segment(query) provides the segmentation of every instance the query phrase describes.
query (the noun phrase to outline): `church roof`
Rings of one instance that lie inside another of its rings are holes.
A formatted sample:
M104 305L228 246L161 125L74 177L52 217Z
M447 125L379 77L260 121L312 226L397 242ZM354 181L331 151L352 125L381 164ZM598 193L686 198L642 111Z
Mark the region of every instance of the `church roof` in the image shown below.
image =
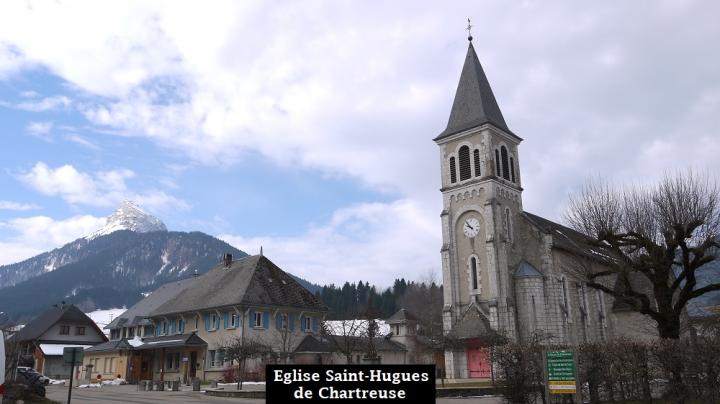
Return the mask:
M471 42L470 42L454 100L447 127L443 132L434 139L436 141L452 135L486 123L490 123L508 133L513 134L508 128L493 93L489 83Z
M553 243L553 248L560 249L575 254L583 255L588 258L605 263L611 263L616 260L605 250L592 245L590 239L585 235L577 231L565 226L533 214L527 212L523 212L523 216L532 224L545 233L552 235Z
M530 277L542 277L542 274L533 266L526 261L522 261L518 266L513 276L517 278Z

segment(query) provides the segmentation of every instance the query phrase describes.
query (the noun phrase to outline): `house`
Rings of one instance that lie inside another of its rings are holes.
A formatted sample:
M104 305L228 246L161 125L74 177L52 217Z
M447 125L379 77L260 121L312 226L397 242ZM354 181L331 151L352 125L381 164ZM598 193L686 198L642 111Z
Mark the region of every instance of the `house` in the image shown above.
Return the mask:
M306 335L319 335L320 324L328 310L317 298L288 274L262 255L250 256L235 260L227 253L221 263L203 275L166 285L151 294L108 325L111 335L110 343L86 350L85 365L102 366L101 377L110 376L121 363L128 380L181 380L186 383L193 378L217 380L223 378L223 373L230 364L224 357L222 348L234 340L248 341L255 340L265 343L278 353L291 353ZM248 364L248 372L261 372L264 362L260 358Z
M519 155L519 146L523 139L511 131L503 116L474 48L471 37L446 129L433 139L438 146L443 207L441 212L442 232L441 260L443 271L443 328L446 335L465 342L465 348L450 348L445 353L446 374L451 380L489 377L489 360L482 341L496 333L515 341L529 341L540 336L548 342L562 345L604 340L614 336L629 334L635 338L654 334L648 318L622 308L610 295L586 287L582 275L588 271L598 273L608 269L608 256L591 245L583 235L560 224L525 211L523 207L523 178ZM613 280L608 278L606 287L613 288Z
M66 379L70 378L71 367L63 362L63 349L67 347L77 347L88 348L107 341L106 336L90 318L74 305L64 303L52 307L33 319L20 330L12 336L12 341L20 344L21 359L20 364L30 366L49 377L60 379Z
M370 350L370 338L363 334L367 328L366 320L348 320L347 325L337 324L333 327L328 327L328 331L331 335L310 335L306 336L293 352L293 363L312 364L346 364L351 363L358 364L367 363L367 357ZM387 334L373 338L373 348L377 354L377 359L383 364L431 364L436 362L433 348L430 340L424 336L418 334L418 320L416 316L403 307L383 322L391 329ZM332 335L334 333L342 333L344 328L347 335ZM344 323L340 320L333 323Z

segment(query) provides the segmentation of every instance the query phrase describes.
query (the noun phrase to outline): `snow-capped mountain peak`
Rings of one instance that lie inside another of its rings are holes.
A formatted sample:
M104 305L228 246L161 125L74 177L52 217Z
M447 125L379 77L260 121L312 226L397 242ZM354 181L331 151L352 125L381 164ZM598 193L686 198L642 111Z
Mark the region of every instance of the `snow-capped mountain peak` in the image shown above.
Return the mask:
M109 234L119 230L129 230L140 233L158 231L167 231L167 228L161 220L145 212L137 205L131 201L125 199L113 214L108 217L105 225L100 229L87 236L86 239L91 240L97 237Z

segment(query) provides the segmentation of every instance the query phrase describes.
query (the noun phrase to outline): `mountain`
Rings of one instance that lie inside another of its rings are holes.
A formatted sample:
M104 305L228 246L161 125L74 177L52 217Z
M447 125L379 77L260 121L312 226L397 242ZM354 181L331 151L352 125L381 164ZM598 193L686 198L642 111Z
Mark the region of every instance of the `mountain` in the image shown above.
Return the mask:
M76 240L61 247L15 264L0 266L0 288L11 286L40 275L54 270L65 265L73 263L86 258L96 250L87 248L91 241L103 235L108 235L120 230L129 230L137 233L160 232L167 232L166 226L157 218L148 214L131 201L124 201L113 214L108 217L106 223L102 228L83 238Z
M161 220L145 212L138 206L131 201L125 200L120 206L112 215L108 217L105 226L85 238L90 240L103 235L107 235L119 230L129 230L140 233L159 231L167 231L167 228Z
M35 316L51 305L63 301L76 304L84 311L133 305L145 295L165 283L205 273L221 261L223 254L230 253L235 258L242 258L248 254L216 238L200 232L170 232L159 219L148 214L131 202L125 201L107 220L103 228L63 246L15 264L0 266L0 312L5 312L12 320L21 321ZM320 287L300 278L294 277L314 294Z
M139 300L143 294L152 291L164 283L204 273L219 263L224 252L239 258L247 254L214 237L198 232L161 232L139 233L128 230L120 230L107 235L99 236L92 239L81 239L53 251L7 267L14 271L27 267L37 272L48 254L56 253L68 262L54 269L11 286L0 289L0 311L5 311L12 318L17 319L31 317L52 304L64 301L77 304L86 312L99 308L130 306Z

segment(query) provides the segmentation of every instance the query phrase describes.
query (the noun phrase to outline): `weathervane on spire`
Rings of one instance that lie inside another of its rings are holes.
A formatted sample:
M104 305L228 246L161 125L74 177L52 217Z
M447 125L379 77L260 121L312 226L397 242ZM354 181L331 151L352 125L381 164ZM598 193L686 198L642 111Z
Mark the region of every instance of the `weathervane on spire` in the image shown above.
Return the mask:
M471 32L472 27L470 18L468 18L468 24L466 29L468 32L468 40L471 41L472 41L473 38Z

